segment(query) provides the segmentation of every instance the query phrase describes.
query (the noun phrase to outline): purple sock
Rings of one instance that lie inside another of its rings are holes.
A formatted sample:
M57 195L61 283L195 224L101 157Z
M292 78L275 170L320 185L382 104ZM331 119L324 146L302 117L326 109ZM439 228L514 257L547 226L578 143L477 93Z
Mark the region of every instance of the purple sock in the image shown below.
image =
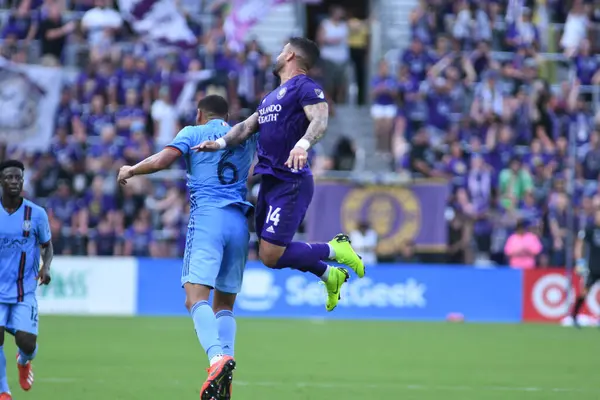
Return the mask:
M277 263L276 267L277 269L288 268L299 270L303 272L310 272L320 278L325 272L328 266L321 260L326 260L329 258L330 250L328 244L311 244L300 242L292 242L287 247L285 251Z

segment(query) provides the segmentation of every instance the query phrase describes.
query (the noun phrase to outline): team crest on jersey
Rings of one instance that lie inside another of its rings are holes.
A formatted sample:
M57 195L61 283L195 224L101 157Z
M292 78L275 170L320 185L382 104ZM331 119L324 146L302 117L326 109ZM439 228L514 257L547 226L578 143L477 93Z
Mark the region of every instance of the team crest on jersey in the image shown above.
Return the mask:
M323 91L320 89L314 89L315 93L316 94L318 98L323 99L325 98Z
M23 232L24 231L30 231L31 229L31 221L24 221L22 225Z
M277 99L280 100L284 97L287 91L288 90L284 87L282 88L281 88L277 95Z

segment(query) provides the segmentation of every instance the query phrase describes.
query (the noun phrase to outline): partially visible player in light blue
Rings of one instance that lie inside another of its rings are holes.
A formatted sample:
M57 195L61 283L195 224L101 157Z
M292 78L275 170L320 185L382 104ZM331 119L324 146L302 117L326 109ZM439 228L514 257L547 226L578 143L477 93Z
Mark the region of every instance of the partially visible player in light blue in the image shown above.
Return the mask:
M34 379L31 363L37 352L38 318L37 303L35 293L39 282L47 285L50 281L50 266L53 254L48 216L43 208L22 197L24 165L20 161L9 160L0 164L0 181L2 188L2 194L0 212L0 400L11 400L10 391L7 380L5 355L3 349L5 330L13 334L18 348L17 362L19 373L19 381L23 390L30 390ZM40 254L42 258L43 265L40 270Z
M247 216L252 207L246 200L246 183L256 149L256 141L250 141L231 149L215 153L199 153L190 149L206 140L215 140L225 135L231 127L227 124L228 105L224 98L215 95L203 98L198 105L197 126L189 126L181 130L170 144L162 151L133 166L125 166L121 168L118 179L122 185L132 176L148 174L167 168L181 156L185 157L191 206L181 282L186 291L186 306L191 313L199 340L208 355L211 367L211 373L202 390L208 399L214 391L214 397L220 396L219 386L234 367L233 354L236 325L233 316L233 308L236 295L241 289L243 273L247 258L249 237ZM214 288L215 292L212 309L208 302L210 292Z

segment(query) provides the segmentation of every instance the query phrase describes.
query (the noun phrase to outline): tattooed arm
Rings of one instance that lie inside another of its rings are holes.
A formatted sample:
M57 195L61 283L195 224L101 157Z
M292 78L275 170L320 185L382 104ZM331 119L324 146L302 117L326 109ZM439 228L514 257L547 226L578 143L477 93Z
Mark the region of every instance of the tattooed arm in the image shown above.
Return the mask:
M306 140L310 147L314 146L325 134L328 124L328 118L329 114L328 105L326 102L322 102L312 105L308 105L304 107L304 111L310 123L305 134L301 140ZM304 147L301 144L300 147ZM308 151L308 148L304 149Z
M196 146L192 147L192 150L203 152L209 152L218 151L227 147L234 147L246 141L249 137L258 132L259 126L259 121L258 123L259 116L257 111L248 118L232 127L230 131L224 136L214 141L206 141Z
M325 102L321 102L316 104L304 106L305 113L310 122L305 135L299 140L291 151L288 159L285 164L288 167L294 171L298 171L302 169L306 166L308 159L308 149L318 142L325 134L328 123L328 104Z

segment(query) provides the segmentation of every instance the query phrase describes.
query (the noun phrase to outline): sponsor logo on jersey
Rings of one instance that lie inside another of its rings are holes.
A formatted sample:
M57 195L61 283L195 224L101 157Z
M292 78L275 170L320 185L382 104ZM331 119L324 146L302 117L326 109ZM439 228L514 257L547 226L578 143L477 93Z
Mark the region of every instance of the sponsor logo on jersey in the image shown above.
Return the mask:
M315 93L316 94L318 98L323 99L325 99L325 96L322 90L320 89L314 89Z

